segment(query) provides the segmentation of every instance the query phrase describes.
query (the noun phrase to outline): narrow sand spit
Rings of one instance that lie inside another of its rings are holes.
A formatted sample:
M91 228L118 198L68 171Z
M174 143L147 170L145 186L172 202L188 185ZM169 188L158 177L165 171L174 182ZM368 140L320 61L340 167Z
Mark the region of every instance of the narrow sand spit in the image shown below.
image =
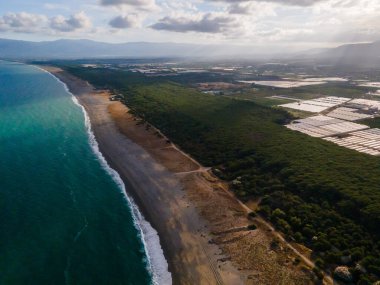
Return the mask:
M295 262L295 254L279 241L273 246L273 232L256 221L247 219L247 210L228 191L228 185L215 177L206 169L167 140L159 131L128 113L128 108L119 102L109 102L107 91L97 91L89 84L55 67L43 67L68 85L70 90L85 108L90 118L93 130L101 151L111 166L119 173L126 185L129 193L136 201L144 215L157 231L175 284L287 284L312 284L310 272L305 269L303 263ZM248 230L247 226L253 223L259 225L257 230Z

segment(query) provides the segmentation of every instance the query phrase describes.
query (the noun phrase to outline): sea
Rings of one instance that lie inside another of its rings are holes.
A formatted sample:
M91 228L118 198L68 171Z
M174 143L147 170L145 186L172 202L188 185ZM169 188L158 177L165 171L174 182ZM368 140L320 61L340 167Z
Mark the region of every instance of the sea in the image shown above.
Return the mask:
M69 285L78 285L171 284L171 276L167 269L167 263L162 252L157 234L141 214L131 198L126 194L125 187L119 176L107 163L100 152L92 131L90 122L84 110L63 83L50 74L34 66L17 63L0 61L0 285Z

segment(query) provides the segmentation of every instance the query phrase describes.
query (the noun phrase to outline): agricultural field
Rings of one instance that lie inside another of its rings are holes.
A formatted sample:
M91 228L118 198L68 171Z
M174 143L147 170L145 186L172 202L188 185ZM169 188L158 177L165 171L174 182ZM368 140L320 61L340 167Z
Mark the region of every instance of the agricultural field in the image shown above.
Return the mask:
M380 155L380 129L376 128L371 128L373 129L369 129L350 133L346 136L336 137L327 137L323 139L351 149L368 154L373 155Z
M328 117L331 117L348 121L354 121L366 119L374 117L373 116L369 114L360 113L357 109L344 107L340 107L338 108L337 108L328 113L327 114Z
M353 99L338 97L322 97L314 100L306 100L295 103L291 103L279 105L281 107L305 111L306 110L320 113L325 111L326 115L308 116L301 119L297 119L286 125L287 128L296 131L306 134L312 137L322 138L327 141L335 143L340 146L355 150L367 154L379 156L380 154L378 146L379 145L378 128L369 129L367 125L355 123L353 121L373 119L379 116L380 112L380 101L361 99Z
M239 81L242 83L259 85L260 86L265 86L279 88L294 88L306 86L318 85L328 83L324 81L307 81L303 80L299 81L279 80L277 81Z
M314 116L303 119L295 120L291 123L285 126L288 128L295 131L301 132L310 136L320 138L329 137L361 130L368 129L369 127L365 125L345 121L321 115L317 115L319 116Z
M319 113L326 110L331 108L342 104L350 100L350 98L331 96L327 96L329 97L322 97L310 100L305 100L294 103L289 103L281 105L278 105L281 107L293 109L303 111L314 113Z
M380 82L362 82L357 85L363 87L379 88L380 88Z
M261 98L269 98L273 96L287 96L294 99L303 100L310 100L322 97L323 96L336 96L350 98L367 98L369 99L373 97L366 95L371 89L371 88L353 85L348 82L328 82L328 83L320 85L297 87L299 88L277 88L265 86L252 85L250 88L245 88L242 92L231 95L236 98L255 101ZM273 103L275 106L275 101L273 97ZM291 104L291 101L287 102Z

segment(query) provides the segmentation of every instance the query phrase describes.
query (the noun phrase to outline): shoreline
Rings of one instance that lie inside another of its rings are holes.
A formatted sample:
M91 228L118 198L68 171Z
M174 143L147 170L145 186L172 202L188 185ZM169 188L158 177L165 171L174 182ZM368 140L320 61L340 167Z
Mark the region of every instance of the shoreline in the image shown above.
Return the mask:
M254 219L247 219L247 208L230 193L227 184L213 176L210 172L170 142L157 130L148 124L140 124L137 119L128 113L128 108L119 102L109 102L109 91L98 91L86 82L54 67L41 67L66 84L72 94L74 94L89 116L99 148L109 165L118 172L125 184L128 192L136 202L143 214L157 232L173 279L173 284L281 284L312 284L310 274L300 267L291 263L295 258L286 246L274 250L271 246L275 236L266 226L262 226L258 220L253 222L259 227L256 231L247 229Z
M165 258L158 234L146 220L139 209L132 197L128 195L125 184L117 171L111 167L100 150L94 134L92 128L90 119L84 107L79 102L77 98L70 91L65 83L53 75L57 80L63 84L67 90L72 96L74 103L81 108L85 118L85 126L88 133L90 146L95 154L98 158L102 166L118 186L122 193L130 209L132 216L134 225L137 230L142 242L147 259L147 269L151 275L153 285L166 284L172 284L172 278L171 274L168 270L168 263Z
M211 239L206 237L207 232L202 233L207 226L198 215L194 206L189 209L189 201L184 200L181 184L178 178L158 163L142 148L120 133L108 113L107 105L110 104L107 94L97 92L87 83L55 68L39 66L66 84L70 92L75 96L90 118L93 132L99 145L99 149L110 166L118 172L124 183L129 194L133 197L146 220L150 222L159 235L164 254L169 265L169 271L172 275L173 284L242 284L237 273L231 279L232 267L225 271L227 277L222 280L214 262L216 262L215 256L218 251L218 247L207 242ZM183 215L183 225L174 219L176 215ZM166 189L170 189L172 193L166 195ZM151 207L156 203L157 207ZM94 93L100 95L95 97ZM124 161L126 157L128 164Z
M172 278L171 274L168 270L168 263L165 257L161 246L159 237L157 232L144 217L133 198L129 196L124 182L117 171L111 167L101 151L100 152L99 146L92 129L91 121L85 108L80 103L75 95L70 90L67 84L55 75L47 70L36 65L35 67L48 74L64 86L64 88L72 97L72 101L81 109L84 116L84 123L88 136L89 143L95 155L106 172L110 175L121 191L130 209L134 224L141 239L147 259L147 269L150 273L152 278L152 285L167 284L172 284Z

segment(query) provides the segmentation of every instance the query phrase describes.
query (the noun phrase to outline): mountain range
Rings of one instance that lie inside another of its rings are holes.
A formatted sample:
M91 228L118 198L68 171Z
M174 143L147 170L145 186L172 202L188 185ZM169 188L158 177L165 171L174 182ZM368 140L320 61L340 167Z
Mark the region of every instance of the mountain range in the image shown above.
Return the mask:
M144 42L122 43L107 43L88 40L67 40L65 39L53 41L34 42L17 40L4 39L0 39L0 58L5 59L67 59L90 58L116 58L120 57L129 58L147 58L170 57L189 58L193 57L208 58L206 57L215 58L219 57L230 58L235 58L237 53L241 56L251 58L270 57L270 53L263 53L249 47L206 45L174 43L156 43ZM287 58L297 57L315 59L321 62L327 62L331 64L364 65L372 65L380 63L380 41L371 43L349 44L333 48L315 49L301 53L290 53L286 54ZM273 56L278 58L282 56L277 54Z
M17 40L0 39L0 58L7 59L64 59L87 58L135 57L142 57L191 56L196 54L200 47L195 45L188 44L166 43L149 43L141 42L116 44L92 41L90 40L69 40L65 39L53 41L34 42Z
M341 65L346 65L368 67L374 67L379 66L380 62L380 41L375 41L377 42L369 43L351 44L339 46L339 47L327 50L319 54L318 57L321 60L329 61L330 64Z

